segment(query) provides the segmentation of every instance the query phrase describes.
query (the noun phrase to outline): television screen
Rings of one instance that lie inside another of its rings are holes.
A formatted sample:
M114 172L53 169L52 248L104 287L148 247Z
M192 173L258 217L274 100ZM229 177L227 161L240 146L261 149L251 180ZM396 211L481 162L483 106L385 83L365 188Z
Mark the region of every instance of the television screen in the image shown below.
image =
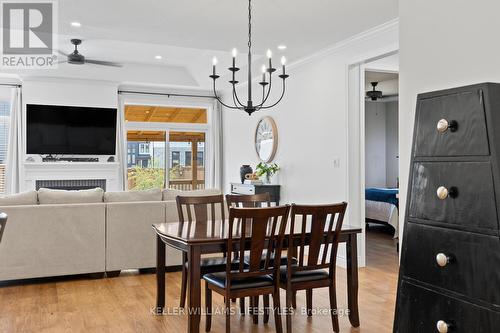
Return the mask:
M70 106L39 105L27 104L27 154L46 154L55 155L59 154L72 155L114 155L116 150L116 124L117 110L110 108L78 107Z

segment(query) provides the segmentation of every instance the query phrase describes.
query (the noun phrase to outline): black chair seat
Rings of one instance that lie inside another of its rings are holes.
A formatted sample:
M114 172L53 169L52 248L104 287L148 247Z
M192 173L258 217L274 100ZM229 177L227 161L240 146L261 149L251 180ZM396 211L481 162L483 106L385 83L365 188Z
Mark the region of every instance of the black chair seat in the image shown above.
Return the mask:
M329 278L329 274L326 270L318 269L317 270L303 271L297 271L292 274L291 281L292 283L297 282L301 282L321 280ZM286 267L280 267L280 282L287 282L287 271Z
M272 276L266 275L242 279L235 279L231 280L231 290L237 290L251 288L265 287L269 287L273 286L273 281ZM224 272L206 274L202 277L206 282L214 285L220 288L225 288L226 278L226 273Z
M215 272L224 272L226 269L226 258L222 257L212 257L210 258L205 258L201 259L200 265L202 273L203 274ZM237 270L239 267L239 262L240 261L236 260L232 262L232 269ZM188 263L186 261L185 265L187 269Z

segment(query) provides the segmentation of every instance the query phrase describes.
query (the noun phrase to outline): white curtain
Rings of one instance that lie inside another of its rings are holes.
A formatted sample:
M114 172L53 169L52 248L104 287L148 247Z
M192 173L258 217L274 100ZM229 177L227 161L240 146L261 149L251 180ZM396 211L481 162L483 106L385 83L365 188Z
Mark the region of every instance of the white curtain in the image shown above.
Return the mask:
M127 143L125 125L125 113L124 111L125 105L123 96L119 94L118 97L118 105L117 128L117 133L116 131L117 139L117 149L116 153L119 164L119 182L121 190L127 190Z
M11 101L10 118L9 134L6 163L6 193L11 194L20 192L20 187L22 162L21 159L23 155L22 142L22 111L21 88L17 87L12 89Z
M210 138L209 143L209 153L207 157L207 188L213 188L222 189L222 167L223 151L222 144L223 140L222 121L222 108L220 104L217 100L214 100L212 108L212 114L210 118L210 130L208 134Z

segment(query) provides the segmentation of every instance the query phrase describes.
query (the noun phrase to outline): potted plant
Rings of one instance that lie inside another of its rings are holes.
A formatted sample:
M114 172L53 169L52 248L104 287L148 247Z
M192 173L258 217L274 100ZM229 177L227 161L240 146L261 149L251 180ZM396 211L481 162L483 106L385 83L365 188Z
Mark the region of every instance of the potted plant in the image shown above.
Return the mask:
M261 162L256 166L256 175L260 177L265 176L265 183L270 185L271 181L271 177L277 173L280 169L280 167L275 163L270 164Z

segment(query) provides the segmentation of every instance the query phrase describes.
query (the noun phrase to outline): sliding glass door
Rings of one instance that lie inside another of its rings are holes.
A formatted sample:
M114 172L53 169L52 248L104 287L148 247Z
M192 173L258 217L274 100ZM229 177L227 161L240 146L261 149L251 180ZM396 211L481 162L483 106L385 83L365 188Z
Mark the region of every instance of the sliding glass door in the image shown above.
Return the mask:
M207 109L175 108L152 106L126 105L125 114L127 133L128 190L141 190L153 188L170 188L182 190L192 190L205 188L206 143L207 123Z
M183 132L173 131L169 133L169 182L168 187L176 189L185 190L203 189L205 186L205 133L201 132Z

